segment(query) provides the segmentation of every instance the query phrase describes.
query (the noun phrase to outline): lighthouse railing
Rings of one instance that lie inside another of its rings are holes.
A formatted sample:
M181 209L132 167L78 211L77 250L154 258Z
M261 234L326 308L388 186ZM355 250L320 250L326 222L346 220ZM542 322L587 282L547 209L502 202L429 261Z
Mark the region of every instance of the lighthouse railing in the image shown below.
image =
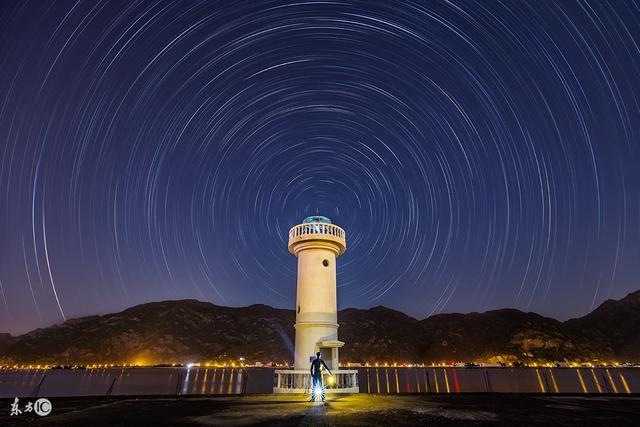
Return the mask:
M312 385L311 375L308 370L276 370L274 373L274 393L310 393ZM323 374L323 382L327 393L359 393L358 376L358 370L337 370L332 372L333 376L326 373Z
M341 238L345 238L345 233L343 229L333 224L319 223L307 223L293 226L289 232L289 238L291 239L302 236L323 234Z
M346 246L345 231L340 227L334 224L320 223L304 223L292 227L289 232L289 244L296 241L318 239L335 241L345 248Z

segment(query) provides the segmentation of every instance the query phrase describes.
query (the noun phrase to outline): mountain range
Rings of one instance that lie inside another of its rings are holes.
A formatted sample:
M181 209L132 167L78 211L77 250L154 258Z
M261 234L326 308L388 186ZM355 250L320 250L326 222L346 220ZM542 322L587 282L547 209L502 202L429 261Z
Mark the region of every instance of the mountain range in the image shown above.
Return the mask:
M338 312L339 338L347 343L340 351L340 360L355 362L409 362L474 361L478 362L609 361L640 361L640 290L620 300L608 300L585 316L563 322L535 314L512 309L502 309L478 313L433 315L423 320L414 319L401 312L380 306L368 309L347 308ZM20 336L0 334L0 363L56 364L133 363L143 364L180 363L187 361L231 361L244 357L247 362L292 362L295 314L293 310L279 309L263 305L253 305L246 307L226 307L193 300L178 300L141 304L117 313L73 319L58 325L37 329Z

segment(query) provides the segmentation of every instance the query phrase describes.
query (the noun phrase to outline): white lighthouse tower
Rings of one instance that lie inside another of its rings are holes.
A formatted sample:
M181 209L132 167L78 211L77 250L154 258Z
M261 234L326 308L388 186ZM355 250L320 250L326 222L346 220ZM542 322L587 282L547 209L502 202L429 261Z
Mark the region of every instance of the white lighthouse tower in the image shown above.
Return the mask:
M311 385L309 370L311 361L318 351L334 375L325 381L328 392L358 392L357 370L339 371L338 351L345 343L338 340L336 275L336 259L346 251L346 238L345 231L331 222L329 218L322 216L309 216L302 223L291 228L288 243L289 252L297 257L297 283L295 341L294 370L276 370L276 383L273 391L279 393L287 392L291 393L308 391Z
M338 338L336 279L336 258L346 251L345 231L332 223L328 218L321 216L311 216L290 230L288 248L290 253L297 257L297 296L295 332L295 369L308 369L311 359L319 351L330 369L338 369L338 349L344 345Z

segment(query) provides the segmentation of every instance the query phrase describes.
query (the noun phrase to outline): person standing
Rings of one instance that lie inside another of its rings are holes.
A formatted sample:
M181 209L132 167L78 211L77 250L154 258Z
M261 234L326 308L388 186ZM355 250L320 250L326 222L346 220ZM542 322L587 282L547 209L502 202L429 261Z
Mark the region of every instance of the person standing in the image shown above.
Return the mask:
M331 376L331 371L325 363L321 358L321 353L317 351L316 358L311 363L310 372L313 379L312 394L311 401L314 401L316 396L316 390L321 390L322 396L322 400L324 400L324 392L322 380L322 374L321 367L324 366Z

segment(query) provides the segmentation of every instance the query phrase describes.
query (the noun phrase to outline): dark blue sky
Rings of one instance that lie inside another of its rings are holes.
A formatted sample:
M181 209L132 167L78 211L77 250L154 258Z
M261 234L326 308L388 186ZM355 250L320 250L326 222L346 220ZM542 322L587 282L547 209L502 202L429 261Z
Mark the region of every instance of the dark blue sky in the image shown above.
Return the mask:
M276 2L189 1L155 2L38 1L6 0L0 7L0 331L21 332L81 315L110 312L147 301L194 298L224 305L263 303L280 307L295 306L295 259L286 250L287 229L311 214L327 215L347 231L348 252L338 260L339 307L386 305L422 319L432 313L514 307L564 319L583 314L609 297L618 298L640 287L640 3L627 1Z

